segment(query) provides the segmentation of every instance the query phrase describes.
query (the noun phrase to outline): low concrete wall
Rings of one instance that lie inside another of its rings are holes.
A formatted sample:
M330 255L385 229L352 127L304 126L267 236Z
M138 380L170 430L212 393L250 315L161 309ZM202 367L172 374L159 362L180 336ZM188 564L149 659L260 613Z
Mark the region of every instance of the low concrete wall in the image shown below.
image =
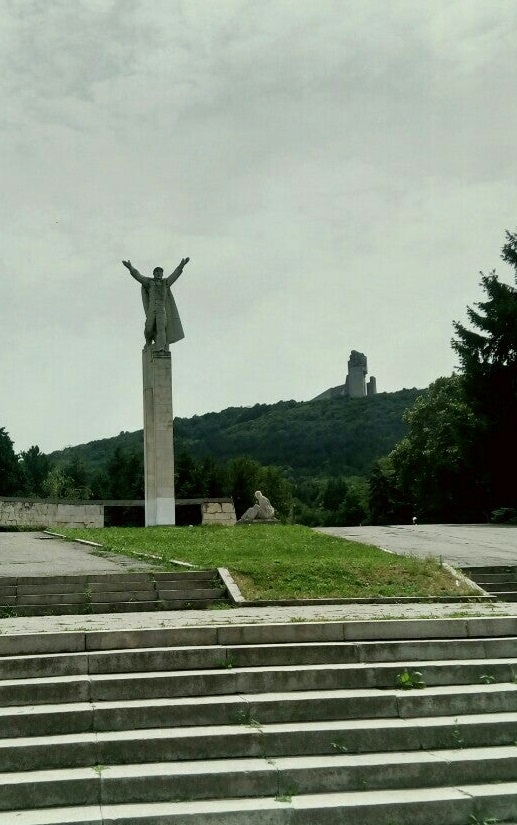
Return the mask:
M61 501L51 500L0 498L0 525L6 527L46 527L57 526L80 527L104 527L104 506L98 503L78 502L65 503Z
M202 524L218 524L226 526L233 526L236 522L236 515L234 505L232 499L218 501L216 500L209 500L201 502Z
M144 508L144 501L73 501L67 502L43 499L24 499L0 497L0 526L9 528L24 527L57 527L61 526L76 527L104 527L105 519L105 507L126 508ZM198 499L176 500L177 508L193 506L198 508L197 523L231 526L236 523L235 507L231 498L214 499Z

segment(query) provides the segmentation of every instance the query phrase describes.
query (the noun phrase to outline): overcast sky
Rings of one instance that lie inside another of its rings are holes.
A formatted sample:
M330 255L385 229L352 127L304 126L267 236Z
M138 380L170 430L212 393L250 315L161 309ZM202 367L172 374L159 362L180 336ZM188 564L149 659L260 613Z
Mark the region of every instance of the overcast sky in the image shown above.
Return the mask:
M36 443L44 452L142 427L141 356L144 317L139 287L120 262L127 257L146 276L159 264L169 273L185 255L192 259L173 289L187 338L172 347L175 415L183 416L284 399L306 400L344 381L350 349L364 351L380 392L425 385L453 370L452 321L465 319L465 307L481 298L479 271L495 269L509 283L513 275L498 258L506 230L517 227L516 154L517 2L507 0L0 0L1 132L2 289L0 295L0 420L20 451Z

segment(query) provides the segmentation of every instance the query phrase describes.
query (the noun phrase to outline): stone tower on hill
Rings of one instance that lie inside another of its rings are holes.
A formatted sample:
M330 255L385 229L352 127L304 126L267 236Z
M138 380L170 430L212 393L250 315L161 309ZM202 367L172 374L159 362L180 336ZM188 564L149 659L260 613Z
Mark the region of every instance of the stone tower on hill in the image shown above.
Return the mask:
M348 362L348 373L344 384L331 388L316 396L313 400L318 400L342 396L349 397L359 397L372 396L377 393L376 384L376 379L372 376L366 383L367 367L367 360L365 355L355 350L352 350Z

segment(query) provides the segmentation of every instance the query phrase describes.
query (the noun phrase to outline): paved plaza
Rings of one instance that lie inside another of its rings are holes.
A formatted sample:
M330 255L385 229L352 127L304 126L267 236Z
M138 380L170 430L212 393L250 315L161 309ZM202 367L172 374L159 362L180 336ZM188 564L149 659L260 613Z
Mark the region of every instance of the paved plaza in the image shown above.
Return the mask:
M71 575L85 575L103 573L118 573L150 569L148 565L135 559L103 551L99 554L95 547L54 537L42 532L0 532L0 577L25 577Z
M435 556L456 567L495 565L517 565L517 527L509 527L490 525L449 525L443 524L429 525L405 525L316 528L321 532L363 543L373 545L397 553L422 557Z

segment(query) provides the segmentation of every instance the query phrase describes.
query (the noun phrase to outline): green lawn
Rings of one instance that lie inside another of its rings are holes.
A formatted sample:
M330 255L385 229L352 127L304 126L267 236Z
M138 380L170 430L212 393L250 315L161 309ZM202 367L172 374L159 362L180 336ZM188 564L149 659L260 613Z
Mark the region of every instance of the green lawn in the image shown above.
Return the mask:
M70 538L80 538L101 543L104 548L130 556L142 552L156 556L170 569L172 560L189 562L201 567L228 567L247 599L265 599L402 596L416 596L477 595L463 586L457 586L455 580L433 559L424 560L385 553L377 548L321 534L300 525L254 525L247 527L175 527L78 529L59 530Z

